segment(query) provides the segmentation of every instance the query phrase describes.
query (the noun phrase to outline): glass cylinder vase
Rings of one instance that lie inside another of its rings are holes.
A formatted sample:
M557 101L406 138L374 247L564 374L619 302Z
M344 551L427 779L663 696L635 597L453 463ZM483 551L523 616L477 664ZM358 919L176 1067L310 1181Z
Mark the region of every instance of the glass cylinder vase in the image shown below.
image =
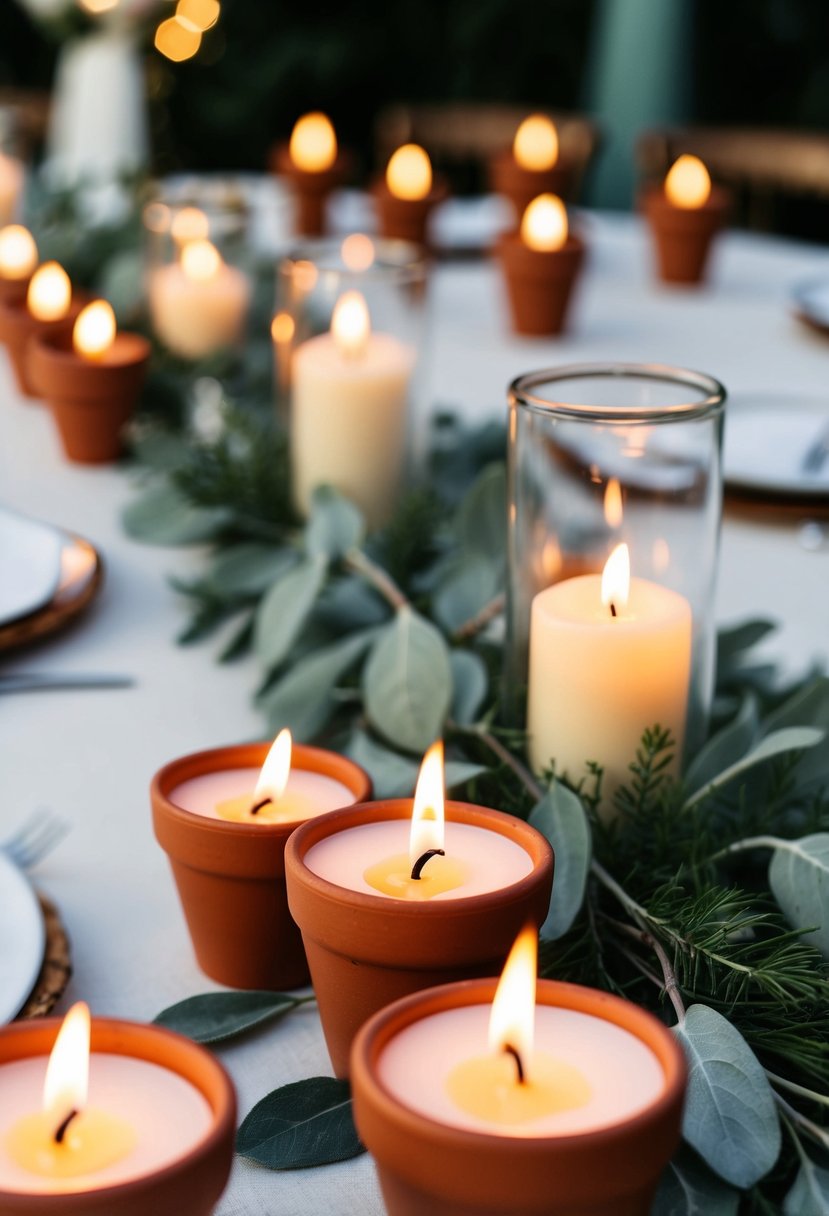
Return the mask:
M644 732L658 727L672 738L674 771L705 737L713 692L715 647L714 596L722 498L721 444L725 389L708 375L656 364L605 363L564 366L518 377L509 389L509 576L506 698L513 723L528 729L528 756L536 772L552 769L593 796L599 768L599 809L610 815L615 790L625 782Z
M17 110L12 106L0 106L0 229L21 217L26 175L19 118Z

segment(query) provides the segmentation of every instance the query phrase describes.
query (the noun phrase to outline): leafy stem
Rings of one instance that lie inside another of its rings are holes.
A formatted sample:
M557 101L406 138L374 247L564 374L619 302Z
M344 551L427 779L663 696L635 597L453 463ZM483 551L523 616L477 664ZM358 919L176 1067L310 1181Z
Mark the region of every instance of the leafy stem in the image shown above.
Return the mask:
M791 1122L801 1129L825 1149L829 1150L829 1132L815 1123L787 1102L781 1095L773 1091L775 1100L783 1113Z
M504 611L506 599L505 595L502 591L492 599L474 615L458 627L452 635L454 640L463 641L475 636L483 630Z
M766 1076L773 1085L783 1088L805 1099L829 1108L829 1096L816 1092L780 1076L765 1068Z
M410 602L400 588L386 571L358 548L352 548L345 554L344 564L350 571L363 577L396 611L409 606Z

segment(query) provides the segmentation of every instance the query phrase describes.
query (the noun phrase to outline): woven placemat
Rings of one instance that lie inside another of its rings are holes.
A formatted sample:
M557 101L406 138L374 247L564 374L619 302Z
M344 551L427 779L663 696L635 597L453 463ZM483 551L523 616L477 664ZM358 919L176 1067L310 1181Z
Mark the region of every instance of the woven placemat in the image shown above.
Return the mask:
M70 942L56 906L39 892L38 897L44 917L46 932L46 944L43 965L31 994L17 1018L22 1019L44 1016L50 1013L65 990L72 973Z

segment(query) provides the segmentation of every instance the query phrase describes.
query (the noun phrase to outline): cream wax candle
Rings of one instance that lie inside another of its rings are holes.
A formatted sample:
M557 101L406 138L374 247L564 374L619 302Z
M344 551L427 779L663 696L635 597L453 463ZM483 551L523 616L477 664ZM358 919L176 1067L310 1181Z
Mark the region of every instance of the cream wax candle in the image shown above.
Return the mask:
M200 359L220 349L234 345L241 337L246 320L251 289L247 276L239 269L224 262L215 246L209 240L197 239L183 243L178 261L152 270L149 277L149 303L154 330L161 341L174 353L185 359Z

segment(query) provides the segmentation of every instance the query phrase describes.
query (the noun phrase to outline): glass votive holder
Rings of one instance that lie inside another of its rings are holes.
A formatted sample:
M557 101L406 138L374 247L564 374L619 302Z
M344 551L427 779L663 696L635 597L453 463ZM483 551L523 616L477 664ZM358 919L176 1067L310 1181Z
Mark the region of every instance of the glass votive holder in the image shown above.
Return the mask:
M278 271L276 312L272 322L277 408L288 421L293 491L296 508L306 516L314 490L321 485L331 485L361 509L371 529L386 522L412 469L414 444L413 413L419 390L419 360L425 332L427 265L422 249L406 242L376 239L357 233L340 240L308 241L283 260Z
M208 180L186 182L157 196L145 206L143 215L146 238L146 291L151 323L155 336L171 353L185 360L198 361L239 345L244 335L253 289L251 259L248 241L248 209L244 197L227 182L212 183Z
M18 114L13 106L0 106L0 228L20 218L23 201L26 175L22 136Z
M609 817L615 790L625 782L645 730L658 726L674 740L673 769L704 740L713 692L715 648L714 597L722 495L721 446L725 389L708 375L663 365L607 363L570 365L520 376L509 388L509 570L505 700L513 723L527 728L529 761L537 772L551 768L592 796L596 791L595 765L603 768L599 809Z

